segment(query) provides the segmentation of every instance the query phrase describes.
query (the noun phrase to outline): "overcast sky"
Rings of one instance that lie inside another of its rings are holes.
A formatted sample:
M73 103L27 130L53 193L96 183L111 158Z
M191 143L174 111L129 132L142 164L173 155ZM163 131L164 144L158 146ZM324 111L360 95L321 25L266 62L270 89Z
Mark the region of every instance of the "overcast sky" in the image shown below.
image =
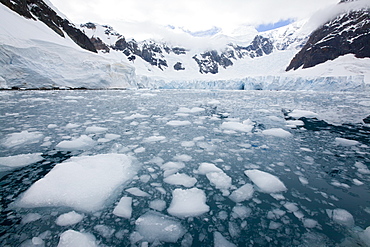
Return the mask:
M89 21L102 24L108 24L112 26L121 33L125 33L123 29L127 27L127 23L141 23L143 27L150 28L158 24L164 26L170 25L183 28L192 31L198 31L210 29L216 27L220 28L226 33L230 32L237 27L241 25L252 25L256 27L262 24L268 24L290 19L297 20L310 17L314 13L319 10L338 3L340 0L91 0L87 1L83 0L49 0L74 23L85 23ZM126 26L122 24L126 22Z

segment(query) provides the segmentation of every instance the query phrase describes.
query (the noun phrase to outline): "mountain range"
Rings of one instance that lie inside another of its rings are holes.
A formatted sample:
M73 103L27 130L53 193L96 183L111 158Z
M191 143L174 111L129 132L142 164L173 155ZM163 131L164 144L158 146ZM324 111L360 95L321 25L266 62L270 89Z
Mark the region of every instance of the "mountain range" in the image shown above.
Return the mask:
M180 88L184 86L192 87L191 84L208 85L210 81L218 81L227 88L227 83L234 85L236 81L244 81L241 88L262 89L300 89L304 83L320 83L328 78L350 86L336 89L358 89L366 87L370 84L369 62L370 54L370 6L364 1L341 1L335 9L326 14L323 23L315 23L315 16L308 20L293 23L275 30L259 33L254 28L248 28L238 35L230 36L217 32L212 37L206 37L209 47L193 45L198 42L204 42L205 38L195 37L192 45L183 44L165 40L149 40L139 41L127 38L110 26L91 22L78 25L72 23L49 2L40 0L0 0L0 14L2 21L0 28L0 88L108 88L112 87L127 88L147 87L152 88ZM301 85L294 88L294 82ZM280 88L272 83L285 86Z

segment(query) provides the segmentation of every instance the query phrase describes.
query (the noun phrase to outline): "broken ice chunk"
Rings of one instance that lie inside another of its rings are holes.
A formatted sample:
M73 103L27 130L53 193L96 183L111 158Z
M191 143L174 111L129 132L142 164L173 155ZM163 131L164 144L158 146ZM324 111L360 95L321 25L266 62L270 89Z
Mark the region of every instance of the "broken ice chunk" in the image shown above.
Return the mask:
M132 218L131 217L132 211L132 198L130 197L122 197L119 202L114 209L113 212L114 215L128 219Z
M163 211L166 207L166 202L163 200L158 199L154 200L149 203L149 207L155 210L159 211Z
M168 122L165 124L172 126L182 126L191 125L191 122L186 120L184 121L177 120L173 120Z
M35 132L21 131L23 132L9 134L8 133L7 138L3 139L0 143L3 146L7 148L19 147L20 146L37 143L43 138L43 134L39 132Z
M214 165L215 164L207 163L201 163L198 169L198 173L204 175L208 174L206 173L215 172L224 172L219 168Z
M252 122L248 121L244 121L243 123L235 122L225 122L221 124L221 128L224 129L237 131L244 132L251 132L254 126L254 125Z
M335 142L337 145L346 146L353 146L361 144L357 141L343 138L335 138Z
M146 197L150 196L149 194L143 191L136 187L131 187L133 188L126 189L126 191L133 195L141 197Z
M221 233L216 231L215 233L214 231L214 247L236 247L236 245L228 241Z
M170 205L167 210L169 214L182 218L198 216L209 211L209 207L206 203L206 196L203 190L196 188L190 189L175 189L172 193L172 200Z
M81 214L76 213L75 211L72 211L61 215L56 219L55 223L60 226L64 226L73 225L78 223L82 220L84 216Z
M84 135L80 136L80 137L70 141L62 141L58 144L56 146L57 149L64 150L72 151L73 150L87 150L92 148L97 143L88 136Z
M246 176L248 176L251 181L259 188L259 190L265 193L276 193L286 191L287 189L281 180L277 177L269 173L258 170L247 170L244 172Z
M318 116L318 114L311 111L303 110L294 110L288 114L288 116L294 118L294 119L298 119L303 117L308 118L317 118Z
M337 209L331 210L327 209L326 211L329 217L330 218L335 222L341 225L345 225L344 226L350 227L354 226L354 219L352 215L347 210L338 208Z
M94 126L89 126L91 127L87 127L85 131L86 133L91 134L91 133L98 134L106 132L108 129L109 128Z
M87 233L83 233L72 230L67 230L60 235L60 239L57 247L66 247L77 246L92 247L96 247L98 246L93 235Z
M228 197L232 200L237 203L247 200L250 200L252 197L254 192L253 185L251 184L245 184L236 190L232 192L230 196Z
M25 166L38 162L44 159L41 155L43 154L41 153L30 153L28 154L23 154L12 156L4 157L0 157L0 171L6 171Z
M178 173L165 177L163 181L169 184L176 185L181 185L187 187L192 187L197 181L198 180L194 178L182 173Z
M263 130L262 133L264 135L278 137L283 138L287 138L292 136L293 135L289 132L280 128L270 128L272 129Z
M174 243L185 234L185 230L179 221L177 220L159 213L153 212L148 212L138 218L135 223L136 227L136 231L142 236L143 240L150 242L158 241Z

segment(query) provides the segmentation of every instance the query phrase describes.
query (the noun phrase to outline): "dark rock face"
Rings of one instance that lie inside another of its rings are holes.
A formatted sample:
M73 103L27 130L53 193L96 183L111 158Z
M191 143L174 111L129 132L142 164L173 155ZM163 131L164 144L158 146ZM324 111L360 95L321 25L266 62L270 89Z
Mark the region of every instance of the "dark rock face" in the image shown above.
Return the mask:
M57 15L57 13L41 0L0 0L0 2L6 6L20 15L30 19L36 19L36 18L44 23L62 37L65 37L64 32L77 44L82 48L93 52L97 52L94 46L88 37L71 23L68 20L64 19Z
M333 60L343 55L349 54L353 54L358 58L370 57L370 9L364 9L362 10L352 11L348 13L340 15L333 20L323 25L323 26L312 33L309 39L300 52L295 56L286 70L297 69L303 66L303 68L308 68L325 62L329 60Z
M183 67L181 62L177 62L174 66L174 69L177 71L181 70L185 70L185 68Z
M213 50L200 54L199 58L198 55L193 56L193 59L198 63L199 67L199 72L202 73L209 73L214 74L218 73L219 69L219 65L225 68L234 64L232 62L229 58L233 56L233 51L226 51L220 54L219 55L217 51Z

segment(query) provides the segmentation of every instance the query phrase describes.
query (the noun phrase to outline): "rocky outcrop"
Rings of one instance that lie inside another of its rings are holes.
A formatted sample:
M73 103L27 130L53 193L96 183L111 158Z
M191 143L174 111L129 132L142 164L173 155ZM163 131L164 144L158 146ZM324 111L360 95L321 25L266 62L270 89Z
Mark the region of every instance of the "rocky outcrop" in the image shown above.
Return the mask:
M340 15L334 19L328 22L311 34L309 39L297 55L292 60L286 70L302 68L309 68L327 61L336 59L340 56L348 54L353 54L358 58L370 57L370 9L363 9L361 10L356 10L346 13ZM347 4L343 0L341 4Z
M30 19L38 20L44 23L55 32L62 37L65 37L64 32L77 44L82 48L93 52L97 52L94 45L90 40L81 30L77 28L71 23L67 20L61 17L42 0L0 0L0 2L6 6L20 15Z

